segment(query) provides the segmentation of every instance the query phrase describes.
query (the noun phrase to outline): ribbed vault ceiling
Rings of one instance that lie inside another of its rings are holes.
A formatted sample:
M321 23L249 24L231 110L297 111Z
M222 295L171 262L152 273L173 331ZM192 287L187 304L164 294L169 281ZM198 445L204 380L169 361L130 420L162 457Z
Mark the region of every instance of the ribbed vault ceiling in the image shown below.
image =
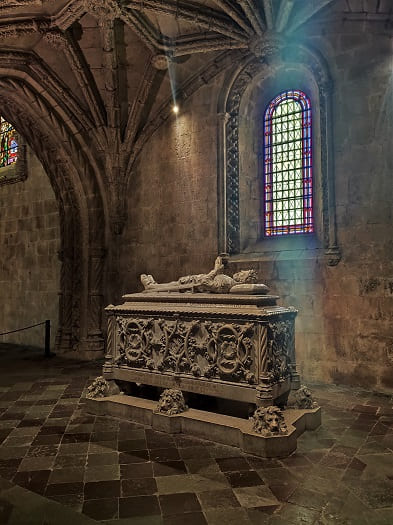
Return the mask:
M123 193L134 161L147 139L169 115L174 91L187 97L220 72L252 54L263 61L271 43L297 41L315 37L343 24L369 21L379 31L392 35L392 0L0 0L0 100L19 101L35 119L44 119L47 129L53 130L53 139L70 142L70 159L74 154L76 163L80 163L81 148L91 164L110 181L115 182L118 197ZM12 108L0 107L0 113L12 118Z

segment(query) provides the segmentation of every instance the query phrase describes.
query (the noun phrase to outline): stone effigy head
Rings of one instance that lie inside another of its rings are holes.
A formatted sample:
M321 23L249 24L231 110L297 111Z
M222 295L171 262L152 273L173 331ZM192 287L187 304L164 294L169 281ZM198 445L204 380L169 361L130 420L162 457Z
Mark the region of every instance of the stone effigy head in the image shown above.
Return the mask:
M275 406L270 406L266 408L261 407L257 409L251 419L253 431L261 434L266 437L270 436L287 434L288 432L281 409Z
M233 275L233 279L238 283L256 283L258 278L257 273L255 270L241 270Z

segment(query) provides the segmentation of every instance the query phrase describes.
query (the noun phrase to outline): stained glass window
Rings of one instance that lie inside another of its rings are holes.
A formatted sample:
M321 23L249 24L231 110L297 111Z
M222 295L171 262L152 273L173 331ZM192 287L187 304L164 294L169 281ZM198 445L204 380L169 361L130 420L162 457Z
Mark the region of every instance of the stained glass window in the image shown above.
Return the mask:
M298 90L289 90L280 94L272 100L266 109L264 121L264 226L265 236L279 236L291 234L310 233L314 232L313 213L312 167L312 121L310 100L304 93Z
M0 117L0 168L11 165L11 164L15 163L18 157L18 145L17 134L15 128L2 117Z

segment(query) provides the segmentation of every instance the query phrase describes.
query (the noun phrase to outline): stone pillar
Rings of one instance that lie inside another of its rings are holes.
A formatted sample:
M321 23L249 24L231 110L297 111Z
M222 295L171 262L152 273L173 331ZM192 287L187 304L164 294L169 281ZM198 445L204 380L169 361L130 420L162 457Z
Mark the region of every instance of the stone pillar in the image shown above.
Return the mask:
M114 314L110 313L108 317L108 326L107 337L106 350L105 361L103 367L103 373L107 379L111 376L113 364L113 357L115 356L116 340L116 318ZM108 308L115 306L113 305L109 305Z
M300 376L297 370L296 360L295 343L295 327L296 326L292 325L288 347L289 365L291 377L291 390L298 390L300 387Z
M227 239L226 216L226 153L221 153L226 151L226 126L229 116L228 112L218 113L218 160L218 186L219 190L218 195L218 214L219 218L218 233L218 249L219 253L226 253L227 249Z
M104 350L105 344L101 326L102 321L103 299L102 289L103 285L103 277L105 257L105 250L101 248L91 248L89 255L89 263L88 267L89 273L88 282L87 331L87 335L82 342L82 352L89 358L99 357Z
M60 286L59 299L59 319L58 330L56 336L56 348L58 352L66 352L72 350L72 297L72 272L73 262L72 257L63 250L58 251L58 257L61 262Z
M269 351L267 326L262 325L258 325L257 336L257 351L259 367L258 382L256 389L256 403L257 407L265 407L273 405L273 395L271 374L268 369L269 365Z

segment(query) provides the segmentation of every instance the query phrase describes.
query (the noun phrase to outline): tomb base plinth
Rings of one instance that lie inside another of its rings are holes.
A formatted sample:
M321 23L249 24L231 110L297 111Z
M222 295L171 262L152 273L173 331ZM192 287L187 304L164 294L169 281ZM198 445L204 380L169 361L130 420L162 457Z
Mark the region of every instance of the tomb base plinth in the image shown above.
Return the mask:
M316 408L307 410L293 409L287 409L283 412L288 433L281 435L264 436L253 431L252 424L250 420L209 412L193 409L171 416L155 412L157 407L157 401L124 395L117 395L96 399L86 399L86 411L99 415L107 415L150 426L156 430L173 434L182 433L222 444L240 448L243 452L267 458L274 457L286 457L296 450L298 437L306 430L315 430L321 423L321 408Z

